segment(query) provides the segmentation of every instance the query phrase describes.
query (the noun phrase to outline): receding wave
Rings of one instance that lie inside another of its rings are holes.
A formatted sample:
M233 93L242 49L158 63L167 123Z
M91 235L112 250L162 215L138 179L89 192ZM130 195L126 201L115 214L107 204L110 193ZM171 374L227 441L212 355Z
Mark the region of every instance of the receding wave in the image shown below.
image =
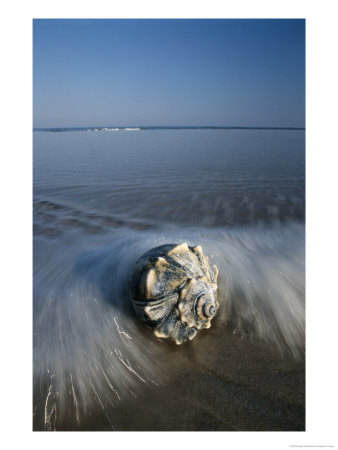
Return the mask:
M116 407L129 398L135 398L143 387L165 383L173 372L173 367L185 367L193 355L195 365L202 364L206 357L211 358L210 344L205 344L203 331L197 338L178 349L172 344L161 341L135 319L128 296L128 284L134 261L148 249L169 242L186 242L190 245L200 244L208 256L219 268L219 294L220 310L208 335L220 352L227 344L227 335L238 335L246 341L262 341L282 352L289 352L296 358L304 352L304 225L292 223L284 226L231 229L170 229L137 231L121 229L112 234L100 234L100 239L89 247L87 234L73 242L70 235L67 246L60 247L57 241L50 240L51 259L45 264L42 257L35 269L34 320L34 420L36 429L59 429L66 420L74 422L74 428L81 426L96 408L104 415L109 427L114 428Z

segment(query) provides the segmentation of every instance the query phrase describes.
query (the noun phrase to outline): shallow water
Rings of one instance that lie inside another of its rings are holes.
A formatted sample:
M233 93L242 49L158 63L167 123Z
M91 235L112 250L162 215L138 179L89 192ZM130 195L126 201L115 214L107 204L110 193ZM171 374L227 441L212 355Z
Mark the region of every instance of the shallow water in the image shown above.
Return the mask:
M170 429L302 429L304 425L304 147L304 130L144 130L99 132L34 132L34 429ZM209 258L219 269L219 311L210 330L204 330L192 341L179 347L158 339L135 319L128 296L128 284L133 264L148 249L169 242L186 242L190 245L200 244ZM233 398L239 396L261 406L245 419ZM201 425L201 419L207 407L216 397L223 400ZM180 410L187 408L183 418L175 419L175 406L170 398L179 394ZM282 423L279 417L285 413L292 398L295 408ZM189 382L189 389L177 382L184 376ZM224 405L236 420L232 423ZM140 409L144 413L141 422L137 413Z

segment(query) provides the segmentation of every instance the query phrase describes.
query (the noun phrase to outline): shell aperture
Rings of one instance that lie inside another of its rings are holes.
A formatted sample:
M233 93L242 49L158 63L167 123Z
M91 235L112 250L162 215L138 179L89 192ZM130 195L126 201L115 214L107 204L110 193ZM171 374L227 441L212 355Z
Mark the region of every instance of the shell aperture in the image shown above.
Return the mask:
M136 262L130 284L130 294L132 303L137 317L151 327L157 337L173 339L178 345L195 337L198 330L211 327L210 322L215 315L219 306L217 299L217 282L218 270L215 265L210 266L208 260L204 255L201 246L190 247L185 243L180 244L167 244L152 249L146 253Z

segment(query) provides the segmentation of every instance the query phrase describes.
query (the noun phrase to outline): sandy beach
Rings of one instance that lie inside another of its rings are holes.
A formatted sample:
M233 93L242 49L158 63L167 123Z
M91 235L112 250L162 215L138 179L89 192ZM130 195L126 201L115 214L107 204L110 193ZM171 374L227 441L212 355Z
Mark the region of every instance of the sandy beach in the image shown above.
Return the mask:
M117 431L305 431L305 365L303 356L295 360L291 355L283 355L265 344L252 342L216 327L201 334L197 340L180 347L170 345L170 359L174 361L169 379L163 381L163 385L154 386L148 384L141 388L136 397L123 402L118 406L107 411L97 406L90 416L81 421L81 426L71 417L66 417L58 425L58 430ZM45 424L41 420L34 423L34 430L44 430Z

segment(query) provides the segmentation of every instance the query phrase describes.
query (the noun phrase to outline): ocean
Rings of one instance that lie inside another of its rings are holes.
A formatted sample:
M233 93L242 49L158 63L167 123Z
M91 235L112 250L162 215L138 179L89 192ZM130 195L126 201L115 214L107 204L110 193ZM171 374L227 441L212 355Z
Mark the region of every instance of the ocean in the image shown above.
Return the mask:
M304 129L199 127L129 127L35 129L33 135L33 226L34 288L33 305L33 430L94 430L207 431L305 430L305 133ZM210 329L200 331L193 341L178 346L157 337L136 319L129 300L128 287L134 263L147 250L163 244L180 242L202 246L204 252L219 269L218 299L220 307Z

